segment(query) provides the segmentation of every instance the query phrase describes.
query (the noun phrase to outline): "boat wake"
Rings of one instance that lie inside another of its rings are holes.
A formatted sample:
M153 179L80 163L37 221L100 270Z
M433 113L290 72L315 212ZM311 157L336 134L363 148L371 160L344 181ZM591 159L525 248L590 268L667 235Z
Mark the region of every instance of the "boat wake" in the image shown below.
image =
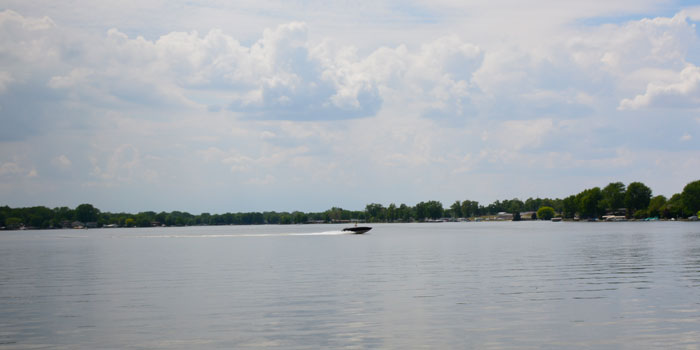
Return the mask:
M323 236L342 235L347 235L348 233L349 232L339 231L326 231L324 232L303 233L297 233L287 234L290 236Z
M137 238L231 238L254 237L273 237L296 236L325 236L348 235L352 234L352 233L341 231L327 231L323 232L315 232L293 233L271 233L249 234L203 234L199 235L195 234L183 234L151 235L146 235L132 236L126 235L118 237L128 238L130 237Z

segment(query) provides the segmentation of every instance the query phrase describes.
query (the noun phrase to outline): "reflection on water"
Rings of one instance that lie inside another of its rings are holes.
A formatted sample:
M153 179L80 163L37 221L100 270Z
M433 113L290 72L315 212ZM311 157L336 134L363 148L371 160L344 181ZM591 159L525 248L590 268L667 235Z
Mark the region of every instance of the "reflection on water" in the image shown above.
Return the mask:
M367 235L346 235L336 226L271 226L0 232L0 349L64 348L69 349L119 348L168 349L213 348L260 349L331 348L468 348L491 349L563 348L572 349L647 348L696 348L700 335L700 225L689 223L475 223L378 225Z
M700 230L692 231L684 235L684 241L685 243L682 249L683 262L682 265L682 273L681 278L687 283L687 287L696 288L700 288L700 243Z

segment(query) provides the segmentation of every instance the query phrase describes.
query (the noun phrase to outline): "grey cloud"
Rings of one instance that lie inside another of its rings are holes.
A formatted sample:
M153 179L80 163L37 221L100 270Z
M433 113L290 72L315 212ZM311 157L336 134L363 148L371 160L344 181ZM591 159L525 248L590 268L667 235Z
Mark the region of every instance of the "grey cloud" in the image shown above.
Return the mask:
M273 87L263 87L262 98L262 104L255 106L240 104L240 102L230 105L231 110L245 112L248 118L257 118L271 120L332 120L358 118L374 115L381 108L382 101L376 89L359 91L357 95L358 106L347 107L335 105L332 100L335 90L327 83L317 80L318 84L308 83L303 86L289 87L285 86Z
M361 74L346 73L349 67L337 67L333 61L333 57L317 57L308 49L306 26L298 22L278 27L275 31L267 31L262 39L251 48L251 56L264 59L268 70L259 75L258 95L252 100L239 99L230 104L229 109L243 112L250 118L290 120L332 120L356 118L374 115L379 109L382 103L377 86L369 79L357 77Z
M0 47L11 48L0 51L3 63L0 69L0 93L9 97L22 92L14 87L23 79L34 84L25 91L50 89L66 103L77 106L115 110L129 110L133 108L172 109L193 108L205 111L210 106L227 106L249 118L300 120L348 119L374 115L383 103L377 87L372 80L352 72L332 57L321 57L323 50L314 55L310 48L304 23L290 23L265 32L260 40L249 47L242 46L237 40L215 29L202 37L196 33L171 32L152 42L141 37L131 38L115 29L108 30L106 36L84 37L86 42L62 40L62 35L68 37L68 29L57 26L49 19L26 18L12 11L0 12L0 27L11 27L14 36L0 35ZM19 106L13 106L15 98L7 98L2 106L6 112L18 113ZM13 117L17 129L21 128L19 115ZM23 76L16 77L5 72L21 72ZM36 104L45 105L47 101L37 100ZM36 70L30 69L34 63L40 67Z
M678 75L677 81L671 83L653 82L648 85L644 94L638 95L630 99L623 99L618 108L622 110L629 109L638 109L647 107L666 108L695 108L700 107L700 68L689 63Z
M45 88L35 82L28 83L15 84L4 93L0 93L0 137L0 141L17 141L24 140L31 136L49 132L57 125L57 121L51 118L59 119L63 118L63 111L55 107L62 98L51 89Z

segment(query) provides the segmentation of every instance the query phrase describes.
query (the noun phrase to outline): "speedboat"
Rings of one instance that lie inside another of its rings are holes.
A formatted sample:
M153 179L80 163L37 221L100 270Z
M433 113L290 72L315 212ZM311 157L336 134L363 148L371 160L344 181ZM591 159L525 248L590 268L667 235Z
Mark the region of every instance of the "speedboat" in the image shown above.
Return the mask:
M356 226L352 227L348 227L343 229L342 231L345 232L356 234L363 234L371 230L373 228L369 227Z

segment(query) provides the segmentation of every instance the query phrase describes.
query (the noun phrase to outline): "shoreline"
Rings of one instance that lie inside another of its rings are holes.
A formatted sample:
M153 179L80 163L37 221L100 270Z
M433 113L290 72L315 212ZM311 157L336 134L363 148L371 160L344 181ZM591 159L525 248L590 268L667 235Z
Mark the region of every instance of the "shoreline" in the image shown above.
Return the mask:
M358 224L363 224L367 225L376 224L429 224L452 223L497 223L516 222L520 223L533 222L574 223L628 223L632 222L637 223L664 222L700 222L698 219L655 219L651 220L641 219L615 220L609 220L563 219L558 221L554 220L508 220L488 219L470 220L466 219L464 220L434 220L403 222L373 222L357 221ZM78 230L111 229L127 229L150 228L171 228L194 227L214 227L237 226L289 226L312 225L339 225L355 223L355 221L350 223L346 222L314 222L285 224L273 223L247 224L228 224L212 225L208 224L190 225L164 225L142 226L114 226L110 225L91 227L79 226L81 227L56 227L46 228L28 227L12 228L0 227L0 231L15 231L38 230L42 231L59 230Z

